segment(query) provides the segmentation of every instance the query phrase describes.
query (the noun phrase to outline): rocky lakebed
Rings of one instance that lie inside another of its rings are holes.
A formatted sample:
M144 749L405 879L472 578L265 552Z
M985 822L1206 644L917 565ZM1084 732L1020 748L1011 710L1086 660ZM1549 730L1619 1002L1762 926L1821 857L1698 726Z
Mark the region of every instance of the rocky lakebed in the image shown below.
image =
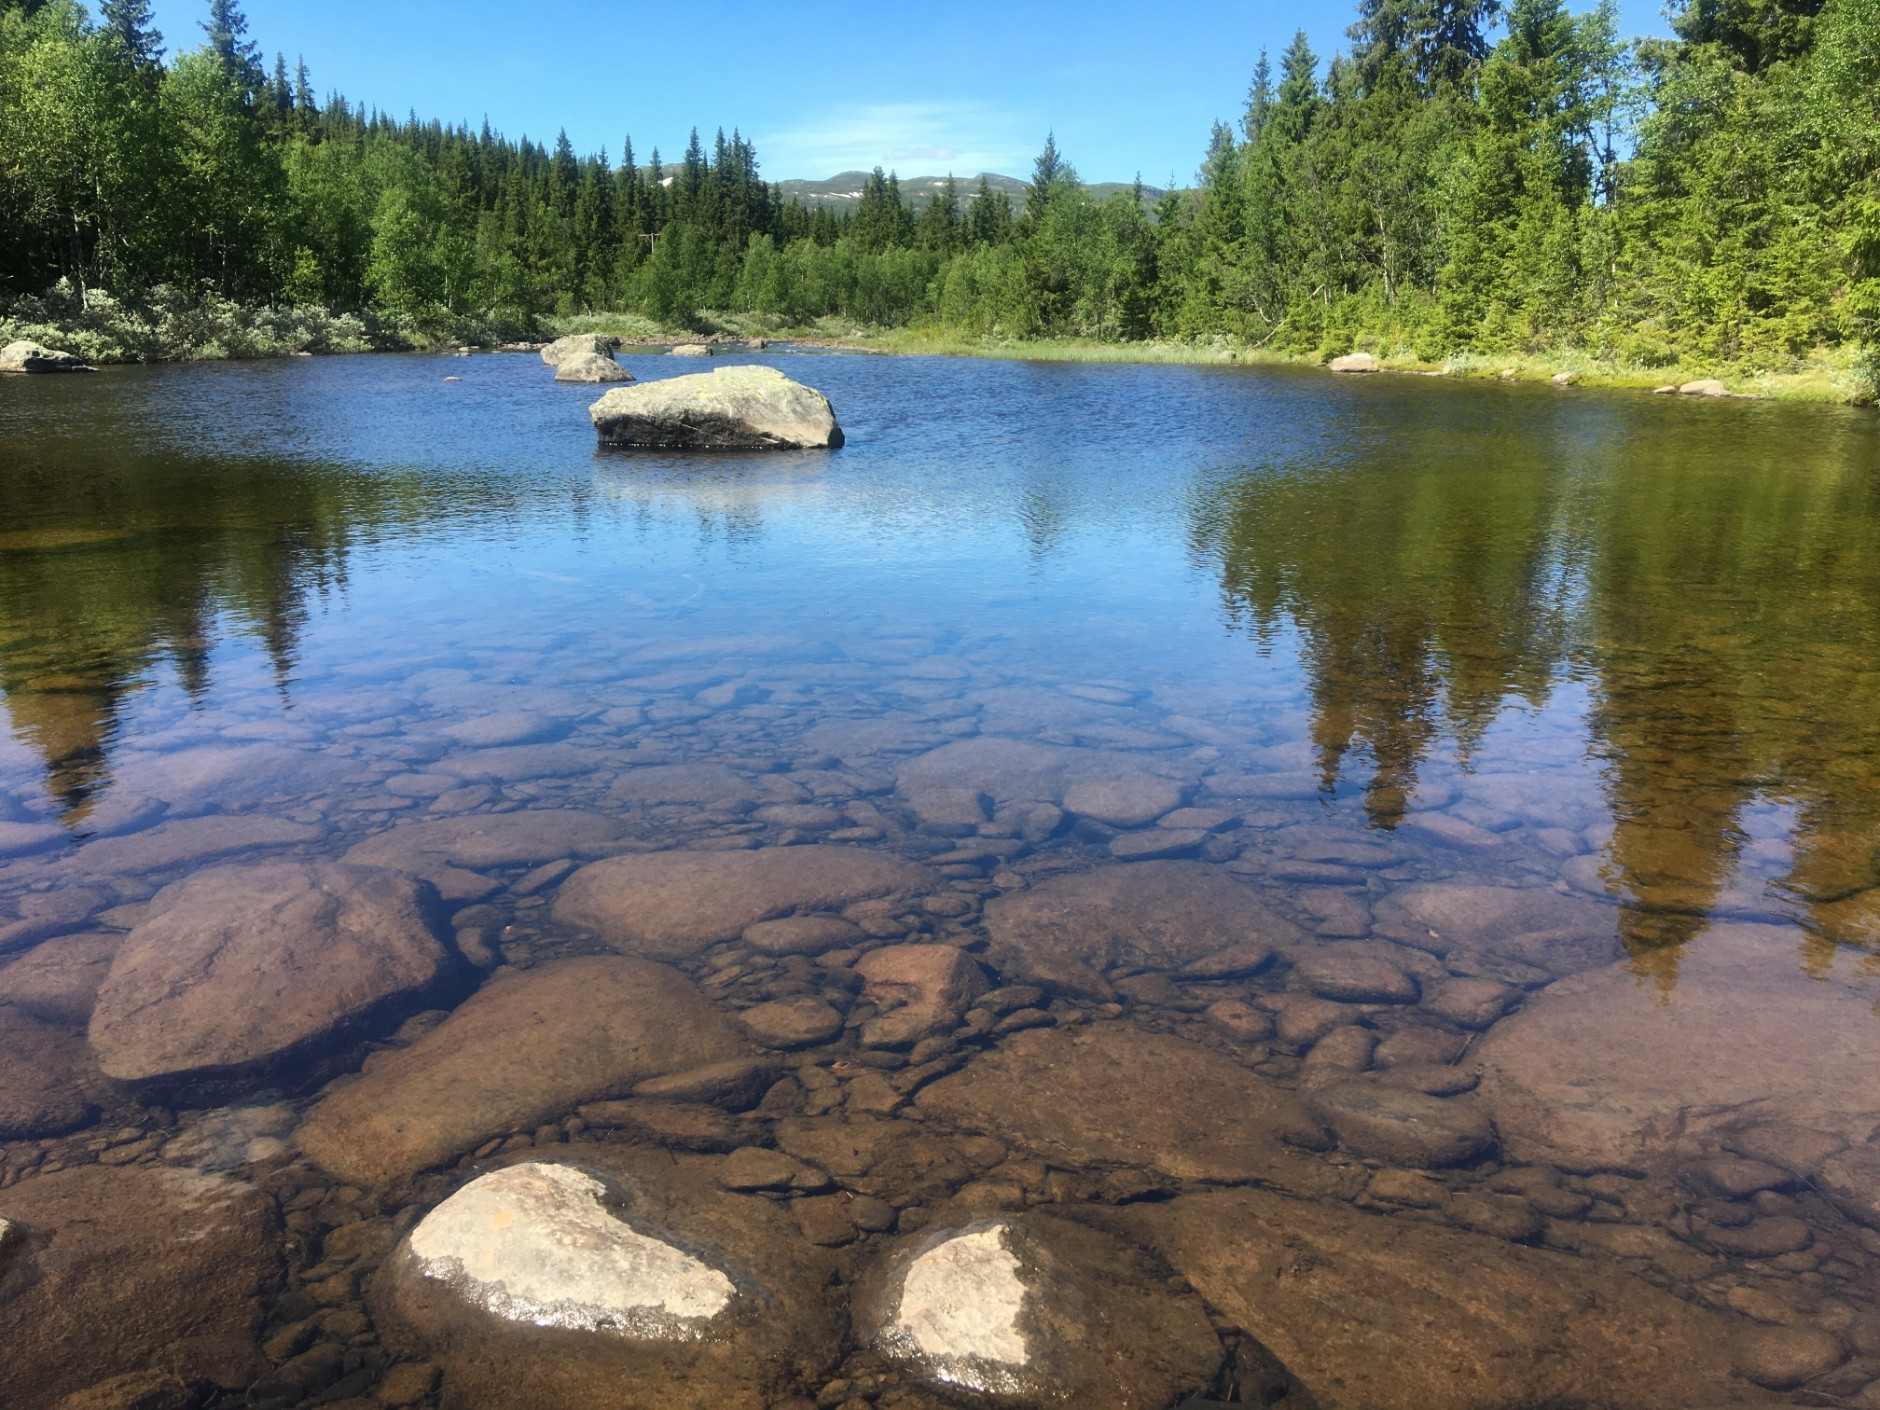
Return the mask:
M1515 738L1477 737L1471 766L1402 775L1396 804L1361 806L1326 780L1323 691L1309 714L1298 677L1116 670L1122 646L1051 652L989 623L990 594L943 623L802 614L791 631L742 599L728 612L608 590L574 621L560 558L521 628L476 627L474 606L410 600L345 637L310 622L286 710L278 667L217 665L237 686L156 693L109 746L109 787L69 748L45 791L0 793L0 1378L8 1410L183 1410L502 1406L546 1410L942 1410L942 1406L1154 1410L1222 1404L1293 1410L1714 1410L1740 1405L1880 1406L1880 971L1816 942L1744 881L1720 893L1672 971L1634 942L1611 858L1650 871L1582 758L1584 719L1535 716ZM15 728L50 740L73 691L50 677L15 698ZM1685 874L1669 841L1650 856L1666 887ZM1670 766L1658 797L1691 801L1698 785ZM763 540L729 536L728 563L751 562ZM687 517L717 490L668 487Z

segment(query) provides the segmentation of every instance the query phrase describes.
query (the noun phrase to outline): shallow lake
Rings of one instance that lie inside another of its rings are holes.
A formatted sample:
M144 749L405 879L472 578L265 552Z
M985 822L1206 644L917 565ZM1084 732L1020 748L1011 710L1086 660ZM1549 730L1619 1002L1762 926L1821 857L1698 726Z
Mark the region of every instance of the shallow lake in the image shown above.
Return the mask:
M535 356L333 358L0 381L0 1326L14 1405L166 1405L868 1406L1243 1403L1299 1409L1880 1403L1880 424L1856 411L1293 371L890 358L783 351L754 356L827 393L848 437L840 452L708 456L597 451L586 412L598 389L557 385ZM643 380L699 366L629 349L620 360Z

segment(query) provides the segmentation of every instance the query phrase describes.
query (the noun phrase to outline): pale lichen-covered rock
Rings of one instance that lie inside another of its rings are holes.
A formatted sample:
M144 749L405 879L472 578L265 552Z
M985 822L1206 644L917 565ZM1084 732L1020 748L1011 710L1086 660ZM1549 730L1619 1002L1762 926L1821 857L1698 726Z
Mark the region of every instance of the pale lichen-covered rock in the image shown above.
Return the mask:
M542 361L549 366L558 367L573 359L581 357L602 357L611 361L613 349L619 341L612 336L599 334L577 334L560 338L544 346L541 351Z
M608 353L583 353L565 359L557 365L555 381L562 383L632 382L634 377Z
M1376 357L1368 353L1354 353L1331 359L1327 366L1334 373L1353 374L1374 373L1380 370Z
M6 345L0 352L0 372L29 373L88 372L94 370L80 358L71 353L50 349L31 341L22 340Z
M827 398L770 367L743 365L612 390L591 407L590 414L601 442L606 445L651 448L768 449L841 447L845 440Z
M784 1206L717 1188L723 1160L596 1145L574 1163L521 1162L476 1179L431 1211L385 1261L370 1290L376 1318L396 1349L440 1364L445 1404L530 1406L532 1410L668 1410L761 1410L822 1382L838 1348L840 1309L824 1293L831 1274L828 1256L805 1240Z
M1220 1344L1193 1292L1172 1290L1160 1261L1110 1235L1035 1213L946 1228L906 1242L864 1277L857 1301L859 1336L910 1376L970 1402L1015 1407L1072 1404L1092 1410L1160 1410L1210 1386L1223 1358Z
M1677 388L1679 395L1719 398L1728 397L1730 393L1724 383L1716 379L1701 379L1682 384Z
M394 871L331 863L280 863L206 869L164 889L115 955L91 1016L90 1038L106 1075L123 1081L171 1084L273 1074L291 1059L312 1056L317 1047L401 1018L447 971L450 958L436 935L436 899L429 886Z
M706 357L715 355L715 350L711 345L701 343L677 344L670 349L671 355L677 356Z

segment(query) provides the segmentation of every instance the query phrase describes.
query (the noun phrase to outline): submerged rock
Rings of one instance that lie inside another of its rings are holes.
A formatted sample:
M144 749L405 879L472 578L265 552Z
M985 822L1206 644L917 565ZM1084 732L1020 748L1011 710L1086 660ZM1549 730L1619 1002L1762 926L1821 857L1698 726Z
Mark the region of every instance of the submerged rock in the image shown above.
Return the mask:
M168 1084L260 1077L313 1053L319 1047L394 1021L415 1008L447 971L449 956L435 934L435 898L429 887L397 872L331 863L281 863L208 869L163 889L117 952L91 1015L90 1039L106 1075L127 1082Z
M1051 1217L1033 1214L941 1229L904 1243L865 1276L857 1298L857 1335L914 1378L971 1403L1018 1407L1072 1404L1092 1410L1161 1410L1210 1385L1222 1362L1222 1349L1198 1297L1168 1287L1166 1268L1140 1250L1102 1233Z
M841 447L845 441L826 396L794 382L774 368L745 364L611 391L591 407L591 417L602 444L623 447L761 449Z
M1473 1103L1460 1099L1442 1099L1404 1087L1349 1079L1316 1089L1308 1100L1311 1109L1352 1153L1402 1166L1435 1168L1463 1164L1490 1149L1495 1141L1490 1121Z
M1616 910L1612 906L1546 889L1434 881L1401 887L1382 898L1375 907L1375 933L1439 956L1455 955L1480 960L1504 959L1538 967L1552 974L1568 974L1610 963L1619 953Z
M945 744L907 762L898 772L898 789L903 796L914 800L941 791L969 790L986 795L999 806L1040 802L1063 805L1070 790L1082 784L1113 781L1139 772L1129 758L1100 750L1043 744L1025 740L988 736Z
M882 1011L863 1025L860 1037L865 1045L875 1047L905 1047L955 1026L972 1002L989 987L976 962L955 947L937 944L891 945L866 954L854 964L864 983L864 998Z
M1032 889L998 897L985 907L985 926L992 940L990 959L1002 973L1098 999L1112 996L1102 972L1117 965L1177 972L1220 952L1233 952L1246 962L1252 947L1273 948L1307 942L1307 933L1265 906L1254 892L1212 866L1161 860L1053 878Z
M889 853L844 846L793 846L742 852L675 851L615 857L583 868L563 884L554 903L557 920L594 931L619 950L661 958L684 958L718 942L734 938L754 923L802 911L833 910L854 902L925 890L935 884L932 872Z
M1529 999L1525 1009L1495 1025L1474 1052L1482 1067L1481 1093L1512 1158L1579 1169L1649 1167L1697 1154L1706 1137L1725 1129L1775 1119L1858 1142L1880 1125L1880 1097L1871 1076L1880 1066L1880 1025L1873 1020L1880 982L1834 975L1813 977L1796 968L1794 931L1776 926L1719 923L1684 948L1675 987L1662 990L1624 962L1562 980Z
M1269 1177L1287 1161L1284 1144L1322 1145L1323 1133L1291 1094L1270 1084L1219 1051L1118 1021L1078 1029L1034 1029L1018 1033L955 1073L923 1087L915 1102L931 1118L997 1138L1068 1170L1119 1164L1157 1171L1175 1178L1232 1182Z
M407 824L362 841L344 855L347 862L403 871L430 881L447 900L478 898L496 889L496 883L478 873L483 868L537 864L569 857L589 857L603 854L619 835L619 826L606 817L570 810L543 809L509 813L490 813Z
M493 1136L561 1117L582 1103L626 1095L638 1082L748 1055L732 1028L682 974L663 966L626 958L569 959L492 981L410 1048L381 1054L358 1080L336 1088L311 1110L299 1134L303 1148L319 1165L346 1180L372 1185L441 1164Z
M609 335L595 334L574 334L557 339L541 348L541 359L549 367L558 367L571 360L582 357L603 357L610 360L619 340Z
M48 1023L81 1026L89 1020L98 990L122 941L122 936L107 934L80 934L44 940L0 969L0 1005L12 1006Z
M388 1258L371 1288L373 1306L394 1345L442 1363L446 1404L527 1405L533 1410L660 1410L677 1405L729 1410L761 1410L818 1378L835 1356L839 1321L823 1294L828 1256L807 1242L779 1205L715 1188L719 1160L596 1147L577 1164L529 1162L474 1179L430 1212Z
M20 340L0 348L0 373L34 373L89 372L94 370L79 357L67 352L50 349L33 341Z
M632 374L618 363L611 354L581 354L565 359L557 367L554 381L561 383L588 383L631 382L635 380Z
M25 1180L0 1193L0 1214L24 1230L0 1307L0 1347L5 1347L4 1400L10 1410L47 1410L67 1396L115 1375L160 1370L192 1382L219 1379L229 1364L260 1361L252 1340L262 1321L258 1299L279 1280L280 1254L274 1202L254 1187L228 1178L159 1168L88 1166Z
M0 1139L37 1138L63 1134L88 1124L98 1113L87 1087L100 1084L95 1061L83 1042L68 1029L41 1021L23 1009L0 1006Z
M1513 1406L1713 1406L1739 1399L1730 1371L1729 1327L1722 1319L1660 1291L1622 1267L1511 1244L1503 1239L1356 1209L1347 1204L1305 1202L1258 1190L1185 1195L1167 1204L1134 1206L1128 1219L1212 1305L1264 1345L1302 1382L1320 1410L1500 1410Z

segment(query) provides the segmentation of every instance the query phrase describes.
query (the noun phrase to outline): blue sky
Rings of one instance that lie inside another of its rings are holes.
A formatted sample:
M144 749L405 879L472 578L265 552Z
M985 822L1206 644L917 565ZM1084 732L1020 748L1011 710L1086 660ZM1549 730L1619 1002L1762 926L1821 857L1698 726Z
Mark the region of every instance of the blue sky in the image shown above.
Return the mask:
M1303 27L1322 57L1342 46L1355 0L1198 0L1167 8L1112 0L915 5L888 0L640 5L621 0L564 0L552 5L500 0L246 0L251 34L267 54L305 55L320 93L334 89L397 113L492 124L509 135L548 140L565 127L578 150L618 153L628 132L643 162L653 146L675 159L695 124L708 140L719 124L754 139L767 178L822 177L879 163L907 176L992 170L1024 176L1048 129L1087 180L1187 181L1199 162L1213 118L1237 119L1260 46L1277 53ZM206 0L155 0L157 21L172 49L199 43ZM1654 0L1620 0L1628 33L1667 33Z

